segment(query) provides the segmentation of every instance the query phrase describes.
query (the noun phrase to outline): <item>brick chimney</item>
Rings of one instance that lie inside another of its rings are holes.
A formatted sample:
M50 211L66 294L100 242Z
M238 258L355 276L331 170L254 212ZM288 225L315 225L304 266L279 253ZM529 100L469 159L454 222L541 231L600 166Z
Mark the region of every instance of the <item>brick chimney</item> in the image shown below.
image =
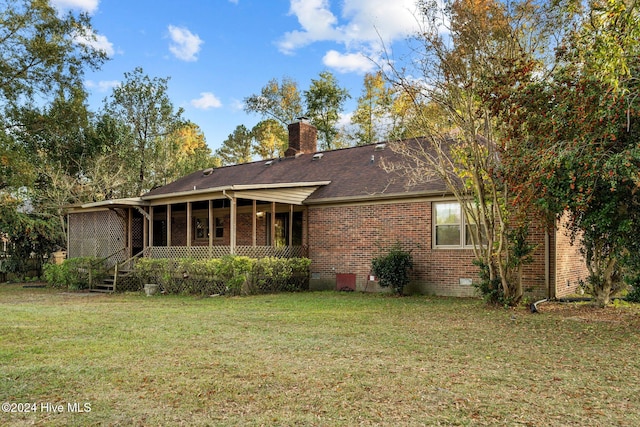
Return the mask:
M292 157L298 154L308 154L317 152L317 131L316 127L309 123L309 119L305 117L301 117L295 122L288 125L289 139L289 144L288 148L285 152L285 157Z

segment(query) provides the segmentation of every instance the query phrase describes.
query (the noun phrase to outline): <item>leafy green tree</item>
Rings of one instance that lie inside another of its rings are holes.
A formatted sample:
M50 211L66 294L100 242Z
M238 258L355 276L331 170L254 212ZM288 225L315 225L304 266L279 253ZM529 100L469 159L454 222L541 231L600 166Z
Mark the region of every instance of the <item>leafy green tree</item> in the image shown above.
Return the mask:
M319 74L319 79L312 79L310 88L304 92L304 97L306 101L307 113L311 121L316 127L321 137L322 143L325 149L330 149L334 148L334 140L338 134L337 125L340 117L340 113L344 110L344 104L350 96L347 90L339 86L337 80L330 71L325 71Z
M95 49L87 42L96 37L87 14L60 14L45 0L0 0L0 141L0 232L11 240L12 255L11 262L15 271L21 270L32 253L40 260L57 244L62 244L64 235L59 217L56 213L60 206L51 211L44 195L54 189L47 177L49 171L55 169L64 174L81 175L78 160L87 154L84 136L89 115L84 102L86 96L83 87L83 74L86 69L97 69L106 58L105 53Z
M151 78L145 74L141 67L137 67L131 72L124 73L125 81L119 86L114 89L112 95L105 105L105 112L127 125L133 141L133 145L128 154L129 163L127 169L133 172L130 182L134 183L130 195L139 195L158 185L164 184L165 180L162 170L156 169L154 162L158 153L165 149L173 132L182 125L182 109L175 110L168 96L167 91L169 78Z
M254 154L258 155L261 159L269 159L283 156L288 146L288 134L286 129L279 122L274 119L269 119L259 122L251 131L254 139L254 143L252 149Z
M390 119L390 114L393 101L393 92L386 84L382 70L374 74L367 73L364 77L364 85L362 93L358 100L358 104L350 122L358 127L355 132L356 144L359 145L370 144L379 141L387 139Z
M173 136L177 143L178 150L177 151L176 166L173 175L173 180L182 176L197 170L220 165L220 160L212 156L210 148L208 147L204 133L198 125L192 122L187 122L176 130Z
M568 215L570 229L574 238L579 241L589 269L588 283L600 306L608 304L611 296L624 287L624 276L637 276L639 264L635 253L638 249L636 231L640 225L640 200L637 195L640 184L640 151L637 142L640 135L638 95L640 71L640 14L635 3L619 0L587 2L584 10L560 3L561 11L574 18L575 27L568 31L559 46L557 60L549 79L537 79L522 87L509 98L513 113L505 117L514 142L506 158L515 185L536 190L528 195L550 215Z
M8 259L4 261L9 271L22 275L26 274L31 268L29 260L34 259L38 276L41 276L44 259L58 247L64 245L64 235L54 217L48 216L42 216L34 212L26 212L27 208L20 202L14 200L8 203L0 203L0 231L10 238L11 243L8 247Z
M303 115L302 99L299 91L297 82L289 77L283 77L280 82L276 79L272 79L261 89L261 93L252 95L244 99L245 111L262 115L263 118L270 118L280 122L285 127L289 124L294 122L297 118Z
M231 165L249 162L252 160L251 151L253 137L251 132L243 125L238 125L232 134L230 134L221 147L216 151L216 155L221 159L223 165Z
M545 19L543 5L525 0L507 5L495 0L455 0L444 7L439 3L427 0L419 2L422 28L413 41L415 70L396 70L393 63L387 64L395 87L401 88L403 92L399 111L410 111L412 115L407 131L413 135L422 134L429 145L428 149L412 149L412 144L392 143L392 149L404 154L405 162L387 167L403 172L410 180L419 181L439 176L458 201L468 222L477 225L468 229L477 263L481 268L482 278L498 287L498 301L508 304L517 304L523 296L523 285L519 275L521 263L513 261L516 255L526 261L526 251L514 252L510 239L511 232L527 225L527 204L514 202L520 197L506 184L501 157L505 144L500 130L499 113L506 107L492 100L502 98L506 89L528 82L534 71L539 72L541 65L536 56L546 53L537 49L552 30L552 20Z
M0 166L3 170L0 188L18 188L33 183L36 169L27 165L40 163L34 160L36 146L25 142L39 140L45 143L49 140L47 130L55 121L41 121L42 114L34 113L35 105L47 105L50 99L81 99L83 71L87 68L97 69L106 58L105 53L94 49L88 43L78 43L79 39L89 40L96 37L87 14L74 15L70 13L61 16L46 0L24 0L18 1L0 0L0 110L0 124L2 131L0 142ZM75 119L71 115L66 121ZM48 110L56 110L55 105Z
M74 90L82 87L83 70L87 67L98 68L106 58L105 53L94 49L89 44L77 42L81 38L88 40L95 39L89 16L85 14L75 16L71 13L61 16L50 4L48 0L0 0L0 49L2 56L0 62L0 99L5 107L14 107L61 91Z

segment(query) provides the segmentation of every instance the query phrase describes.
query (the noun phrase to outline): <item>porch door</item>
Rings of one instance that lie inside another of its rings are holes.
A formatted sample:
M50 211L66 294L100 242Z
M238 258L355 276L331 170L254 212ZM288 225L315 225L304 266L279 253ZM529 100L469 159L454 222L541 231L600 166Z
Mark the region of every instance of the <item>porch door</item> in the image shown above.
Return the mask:
M271 214L267 212L267 219L266 223L268 240L272 246L280 247L283 246L288 246L289 242L289 213L276 213L275 218L275 235L271 237L271 229L270 224L271 218ZM292 243L293 246L298 246L302 245L302 212L293 212Z
M144 248L144 222L145 220L141 213L135 210L132 210L133 214L132 219L132 227L131 231L132 235L132 253L129 255L131 256L135 255L141 252Z
M153 246L167 246L167 226L166 219L154 219L153 224Z

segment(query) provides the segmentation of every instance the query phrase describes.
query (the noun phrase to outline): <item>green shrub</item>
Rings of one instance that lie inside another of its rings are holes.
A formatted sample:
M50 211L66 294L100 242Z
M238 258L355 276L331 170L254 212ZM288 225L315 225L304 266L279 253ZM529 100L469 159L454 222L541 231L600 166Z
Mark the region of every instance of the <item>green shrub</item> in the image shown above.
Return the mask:
M226 291L232 295L245 294L249 293L247 289L242 289L246 283L252 268L253 261L251 258L244 256L237 256L227 255L221 258L216 270L216 277L224 282L226 286Z
M409 270L413 268L413 259L411 253L402 249L400 244L396 243L389 251L386 255L382 255L372 260L372 273L379 278L380 286L392 288L393 292L399 295L403 295L404 287L409 284L410 280L409 274Z
M250 293L261 293L287 291L288 292L304 290L308 290L309 268L312 260L305 258L293 258L287 259L271 257L266 257L255 260L253 266L251 273Z
M100 258L92 257L77 257L65 260L62 264L58 265L52 264L45 264L43 272L43 276L46 282L53 287L64 288L71 290L87 289L91 282L96 283L105 278L105 272Z
M474 259L472 263L479 268L479 282L473 284L485 302L490 305L494 305L509 306L511 301L505 297L500 277L497 277L492 280L490 278L489 267L481 261Z
M630 286L630 290L625 299L632 302L640 303L640 274L630 274L625 280L626 284Z
M287 291L307 290L309 282L309 268L312 261L307 258L293 258L289 259L273 258L252 259L244 256L229 256L217 259L197 260L190 258L185 258L176 260L143 258L136 261L135 274L142 283L158 283L164 293L175 294L197 294L201 295L224 294L232 295Z
M43 279L51 286L57 288L61 288L65 286L66 281L65 277L67 273L64 264L54 264L48 263L43 266Z

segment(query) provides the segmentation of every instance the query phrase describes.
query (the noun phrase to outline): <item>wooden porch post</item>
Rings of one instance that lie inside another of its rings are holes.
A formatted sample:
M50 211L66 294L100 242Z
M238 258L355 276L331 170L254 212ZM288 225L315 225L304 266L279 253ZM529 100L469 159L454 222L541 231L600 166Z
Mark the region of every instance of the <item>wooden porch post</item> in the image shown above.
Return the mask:
M187 229L186 232L186 236L187 244L186 242L187 250L187 256L191 258L191 249L192 229L191 231L192 223L192 202L187 202L186 213L187 218L186 219L186 225Z
M292 245L293 233L293 216L294 206L290 205L289 217L288 230L288 246L294 246Z
M253 205L252 214L252 246L254 247L256 246L257 236L257 203L255 199L253 201L252 207Z
M154 207L150 205L149 210L149 216L148 237L148 245L149 247L153 247L153 238L154 232L153 228L154 228L153 224L154 216Z
M171 213L172 209L171 208L172 204L168 204L167 207L167 217L166 222L167 220L167 227L166 225L167 231L167 241L166 246L169 247L171 246L171 233L172 235L171 228Z
M148 247L149 243L149 228L151 221L152 223L152 219L149 215L149 217L148 221L143 215L143 236L142 240L143 244L143 250L144 250Z
M132 227L133 219L132 208L128 208L127 211L127 241L128 253L127 258L129 258L133 256L132 249Z
M208 238L209 244L208 242L209 248L209 258L213 257L212 256L214 233L215 235L214 222L213 200L208 200L208 224L209 234Z
M237 223L236 213L237 201L235 194L230 200L230 251L231 255L235 255L236 245L236 237L237 229L236 231Z
M271 246L275 246L275 231L276 211L276 203L272 201L271 208L271 222L270 226L271 236L271 240L270 244Z

